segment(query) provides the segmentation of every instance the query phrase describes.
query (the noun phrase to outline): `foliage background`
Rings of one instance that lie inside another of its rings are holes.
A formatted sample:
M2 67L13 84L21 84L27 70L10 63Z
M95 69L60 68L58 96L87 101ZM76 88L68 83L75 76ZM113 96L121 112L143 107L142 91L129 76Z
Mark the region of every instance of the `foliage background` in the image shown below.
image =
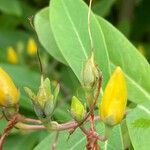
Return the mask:
M69 67L65 66L49 55L39 43L36 35L29 22L28 18L35 15L40 9L45 7L49 5L49 0L10 0L0 0L0 62L1 66L5 68L10 74L19 88L21 92L21 107L20 111L27 116L31 117L36 118L34 113L30 102L26 96L23 90L23 86L28 86L36 91L38 88L40 77L38 61L36 56L29 56L26 51L27 47L27 42L30 37L32 37L35 39L40 50L41 57L43 64L45 74L49 76L54 86L58 80L61 85L61 93L59 96L59 106L55 112L54 117L58 122L63 122L68 120L71 118L68 112L70 101L71 96L74 94L80 95L81 99L83 95L83 92L78 81L76 77ZM150 61L150 16L149 18L150 0L95 0L92 7L93 11L98 15L103 17L110 22L117 28L131 41L148 61ZM46 142L41 142L45 137L47 138L43 141L52 142L53 134L50 134L44 131L27 133L29 132L18 132L18 130L14 129L11 135L7 139L5 143L4 148L6 150L12 149L16 150L22 149L26 150L35 149L40 149ZM19 64L15 65L10 64L7 59L7 47L13 46L20 56L19 57ZM73 141L77 140L81 133L77 132L78 135L71 138L68 145L72 145ZM6 121L1 120L0 127L0 132L5 127ZM61 143L66 142L63 134L60 138ZM114 134L118 134L117 130L118 131L122 129L118 126L115 130ZM124 141L127 146L130 145L129 141ZM80 147L85 139L81 139ZM132 115L134 116L138 110L133 110L136 111ZM115 149L111 147L107 149ZM129 135L124 134L125 137ZM84 2L88 3L88 0ZM132 120L126 120L129 122ZM116 135L112 135L112 138ZM67 138L67 133L65 135ZM120 141L120 146L122 143Z

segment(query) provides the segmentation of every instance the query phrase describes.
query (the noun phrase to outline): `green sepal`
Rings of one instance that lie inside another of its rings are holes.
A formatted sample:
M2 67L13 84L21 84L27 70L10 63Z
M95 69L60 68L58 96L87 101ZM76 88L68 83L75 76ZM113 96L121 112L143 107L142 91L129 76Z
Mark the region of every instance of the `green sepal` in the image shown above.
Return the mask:
M47 96L50 96L51 94L51 87L49 78L46 78L43 83L43 86L45 90Z
M54 104L55 106L56 102L59 92L60 88L60 86L61 85L57 84L56 88L55 88L53 93L54 97L53 101L54 99Z
M33 103L33 106L36 114L40 120L44 121L50 118L51 118L52 115L54 110L54 106L53 101L50 100L46 101L43 107L40 107L42 106L38 103Z
M103 120L105 124L107 124L109 126L114 126L115 125L114 122L113 116L111 116L113 115L109 116Z
M85 108L78 98L74 96L72 97L71 108L71 113L75 120L79 122L80 122L84 119L86 112Z
M50 81L47 77L43 82L43 78L41 78L41 84L39 88L39 90L36 96L29 88L25 87L24 89L29 98L32 100L32 103L36 114L41 121L45 124L48 122L51 122L51 117L55 109L56 105L56 101L59 91L59 85L57 85L53 93L52 94L51 88Z
M53 112L54 112L54 108L55 108L54 104L52 100L47 100L49 101L46 101L44 108L44 112L47 117L51 117Z
M85 64L82 69L81 75L82 81L82 85L84 89L89 90L94 89L96 84L97 84L97 82L99 75L99 71L95 63L94 55L93 51L91 55L86 61Z
M34 92L30 89L28 87L24 87L25 92L32 101L35 101L36 100L36 96Z
M13 118L11 117L18 113L18 108L16 107L2 107L2 111L4 115L8 118Z
M41 106L37 104L33 104L34 110L37 116L41 121L45 120L47 116L46 116L44 111L43 110L42 108L41 110Z

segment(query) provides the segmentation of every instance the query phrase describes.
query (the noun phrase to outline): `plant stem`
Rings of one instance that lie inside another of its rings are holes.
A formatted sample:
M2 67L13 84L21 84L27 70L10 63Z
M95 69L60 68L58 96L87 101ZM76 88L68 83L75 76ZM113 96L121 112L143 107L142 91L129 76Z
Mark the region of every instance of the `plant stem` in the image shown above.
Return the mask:
M69 130L74 128L78 126L78 123L75 121L70 121L72 122L68 122L63 124L59 124L52 129L54 131L58 131ZM31 125L20 122L18 123L14 126L20 129L29 130L41 130L46 129L46 127L42 125ZM94 119L95 121L98 120L99 120L99 116L96 116ZM87 119L86 122L87 122L91 119Z
M18 121L19 116L18 115L17 113L16 115L14 115L8 123L7 127L5 128L1 137L0 138L0 150L2 150L4 141L6 137L6 135L7 137L10 132L12 128L13 130L13 128Z
M43 123L39 120L30 118L24 118L22 122L31 123L37 124L41 124Z
M96 93L94 99L93 105L91 106L89 111L88 114L87 114L82 122L78 123L78 126L76 126L72 132L73 133L74 132L76 128L80 126L88 119L91 114L91 113L94 109L99 95L100 94L100 90L102 81L102 77L100 74L98 81L98 83Z

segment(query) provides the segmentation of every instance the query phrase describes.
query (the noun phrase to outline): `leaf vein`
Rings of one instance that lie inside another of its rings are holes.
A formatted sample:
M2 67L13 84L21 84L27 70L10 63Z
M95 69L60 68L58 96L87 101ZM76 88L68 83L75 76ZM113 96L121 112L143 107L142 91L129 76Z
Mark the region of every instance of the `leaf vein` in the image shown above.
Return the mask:
M68 20L69 19L75 33L77 37L81 47L83 50L84 56L85 54L86 60L88 58L86 50L83 44L82 45L82 41L76 28L73 21L72 20L68 12L68 10L64 3L62 2L65 2L61 0L62 4L62 5L64 8L65 11L66 9L66 15L68 16Z

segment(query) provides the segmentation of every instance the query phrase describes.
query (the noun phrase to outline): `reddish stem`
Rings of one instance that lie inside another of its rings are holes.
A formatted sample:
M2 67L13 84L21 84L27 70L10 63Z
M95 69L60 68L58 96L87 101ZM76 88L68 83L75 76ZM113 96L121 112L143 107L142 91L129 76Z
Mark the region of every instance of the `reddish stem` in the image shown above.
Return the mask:
M2 135L0 139L0 150L2 150L3 144L6 137L6 135L7 137L10 132L12 128L13 130L13 128L18 121L20 117L21 116L17 114L15 115L14 115L8 123L7 127L5 128Z
M61 124L59 124L55 127L57 128L51 129L55 131L60 131L72 129L78 126L78 123L76 121L72 121L67 123ZM41 125L30 125L26 124L19 122L21 123L16 124L16 127L21 129L28 130L41 130L46 129L45 126ZM99 120L99 116L96 116L94 119L95 121L98 120ZM86 120L88 121L91 119Z
M40 120L28 118L24 118L22 122L31 123L38 124L42 124L42 122Z

